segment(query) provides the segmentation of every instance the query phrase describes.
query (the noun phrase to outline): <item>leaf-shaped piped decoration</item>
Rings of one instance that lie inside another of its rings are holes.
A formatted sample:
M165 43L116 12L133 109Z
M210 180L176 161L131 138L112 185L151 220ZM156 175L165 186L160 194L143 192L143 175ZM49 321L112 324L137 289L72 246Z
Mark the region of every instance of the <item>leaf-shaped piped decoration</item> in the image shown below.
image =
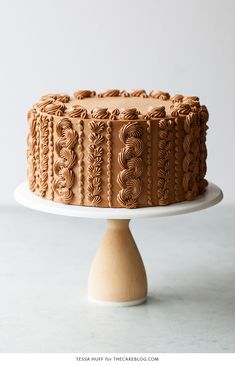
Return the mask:
M103 131L104 127L104 123L100 121L90 121L89 124L89 126L92 131L93 132L97 134L101 133Z
M94 151L95 152L93 152L95 157L101 157L102 156L104 151L102 147L98 146Z

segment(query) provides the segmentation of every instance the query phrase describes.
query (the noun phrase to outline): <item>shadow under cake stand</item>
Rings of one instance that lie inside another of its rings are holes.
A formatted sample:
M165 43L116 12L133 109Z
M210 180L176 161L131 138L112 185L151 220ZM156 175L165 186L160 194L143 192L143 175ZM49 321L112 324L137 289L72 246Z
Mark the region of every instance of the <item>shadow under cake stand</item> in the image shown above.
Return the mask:
M147 277L142 259L129 228L129 223L131 219L140 218L152 218L183 214L205 209L217 204L222 200L223 194L220 188L213 183L209 183L206 192L195 200L183 202L166 206L149 207L136 209L116 208L100 208L70 205L66 205L43 199L34 194L29 190L27 182L20 185L15 191L15 198L17 202L29 208L48 213L65 216L89 218L98 218L107 219L108 227L102 242L93 261L90 271L88 283L88 298L96 303L115 306L127 306L136 305L145 302L147 295Z

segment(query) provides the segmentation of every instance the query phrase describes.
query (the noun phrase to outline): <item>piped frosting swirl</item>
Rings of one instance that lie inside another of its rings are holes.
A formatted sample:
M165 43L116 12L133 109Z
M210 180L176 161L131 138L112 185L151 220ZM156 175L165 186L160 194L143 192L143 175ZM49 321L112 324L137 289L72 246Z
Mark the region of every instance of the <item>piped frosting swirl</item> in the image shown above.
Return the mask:
M151 97L162 100L166 100L170 99L170 94L166 92L160 91L151 91L149 95Z
M171 115L175 117L179 115L186 115L190 113L191 112L191 108L189 104L185 103L181 102L183 103L177 103L174 105L174 109L172 110Z
M130 96L135 97L140 97L147 98L148 96L148 95L144 89L137 89L130 93Z
M54 103L51 103L45 106L44 110L47 114L59 116L63 116L65 112L66 108L65 104L64 103L55 101Z
M147 115L147 118L162 118L166 116L166 114L165 107L163 106L158 106L160 107L151 108Z
M79 90L74 93L74 97L77 99L81 99L86 98L93 97L97 94L96 93L95 91L85 90Z
M91 114L92 118L99 119L108 119L110 115L110 111L109 113L108 108L103 108L97 107L93 109L92 108Z
M131 120L138 119L138 114L139 114L136 108L129 108L125 109L122 109L120 110L119 119L127 120Z
M87 110L81 106L77 105L73 105L72 108L73 109L68 110L67 114L69 117L76 118L78 117L85 118L87 117Z
M101 97L115 97L120 96L120 90L118 89L110 89L102 93L100 93L96 96Z

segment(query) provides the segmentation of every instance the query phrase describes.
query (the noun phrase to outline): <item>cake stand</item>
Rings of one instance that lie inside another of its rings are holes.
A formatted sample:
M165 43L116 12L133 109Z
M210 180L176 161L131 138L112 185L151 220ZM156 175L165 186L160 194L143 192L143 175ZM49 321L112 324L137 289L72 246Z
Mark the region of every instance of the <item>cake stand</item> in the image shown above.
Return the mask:
M223 194L220 188L213 183L209 183L206 192L193 201L183 202L167 206L150 207L134 209L118 208L107 208L85 207L70 205L66 205L46 200L37 196L29 191L27 181L18 187L15 191L15 198L17 202L29 208L43 212L66 216L89 218L98 218L107 219L108 227L102 242L98 250L91 266L88 283L88 295L89 299L96 303L115 306L127 306L136 305L145 302L147 295L147 277L142 259L129 228L129 223L131 219L142 218L152 218L183 214L205 209L217 204L222 200Z

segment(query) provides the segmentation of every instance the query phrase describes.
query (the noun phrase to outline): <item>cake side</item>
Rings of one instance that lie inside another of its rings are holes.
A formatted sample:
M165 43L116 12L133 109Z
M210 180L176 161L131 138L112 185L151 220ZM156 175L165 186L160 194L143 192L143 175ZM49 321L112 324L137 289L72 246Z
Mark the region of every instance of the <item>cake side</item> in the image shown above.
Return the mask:
M186 200L191 200L204 192L207 184L205 179L206 169L206 135L208 115L207 109L192 98L182 99L172 97L169 102L170 115L166 113L166 108L160 105L151 109L146 114L140 113L136 108L116 109L110 110L99 106L89 112L81 105L68 105L70 98L65 95L57 95L55 100L51 103L52 95L43 98L28 114L29 128L27 157L28 161L28 177L30 190L43 198L69 204L103 207L122 207L133 208L149 206L166 205Z

